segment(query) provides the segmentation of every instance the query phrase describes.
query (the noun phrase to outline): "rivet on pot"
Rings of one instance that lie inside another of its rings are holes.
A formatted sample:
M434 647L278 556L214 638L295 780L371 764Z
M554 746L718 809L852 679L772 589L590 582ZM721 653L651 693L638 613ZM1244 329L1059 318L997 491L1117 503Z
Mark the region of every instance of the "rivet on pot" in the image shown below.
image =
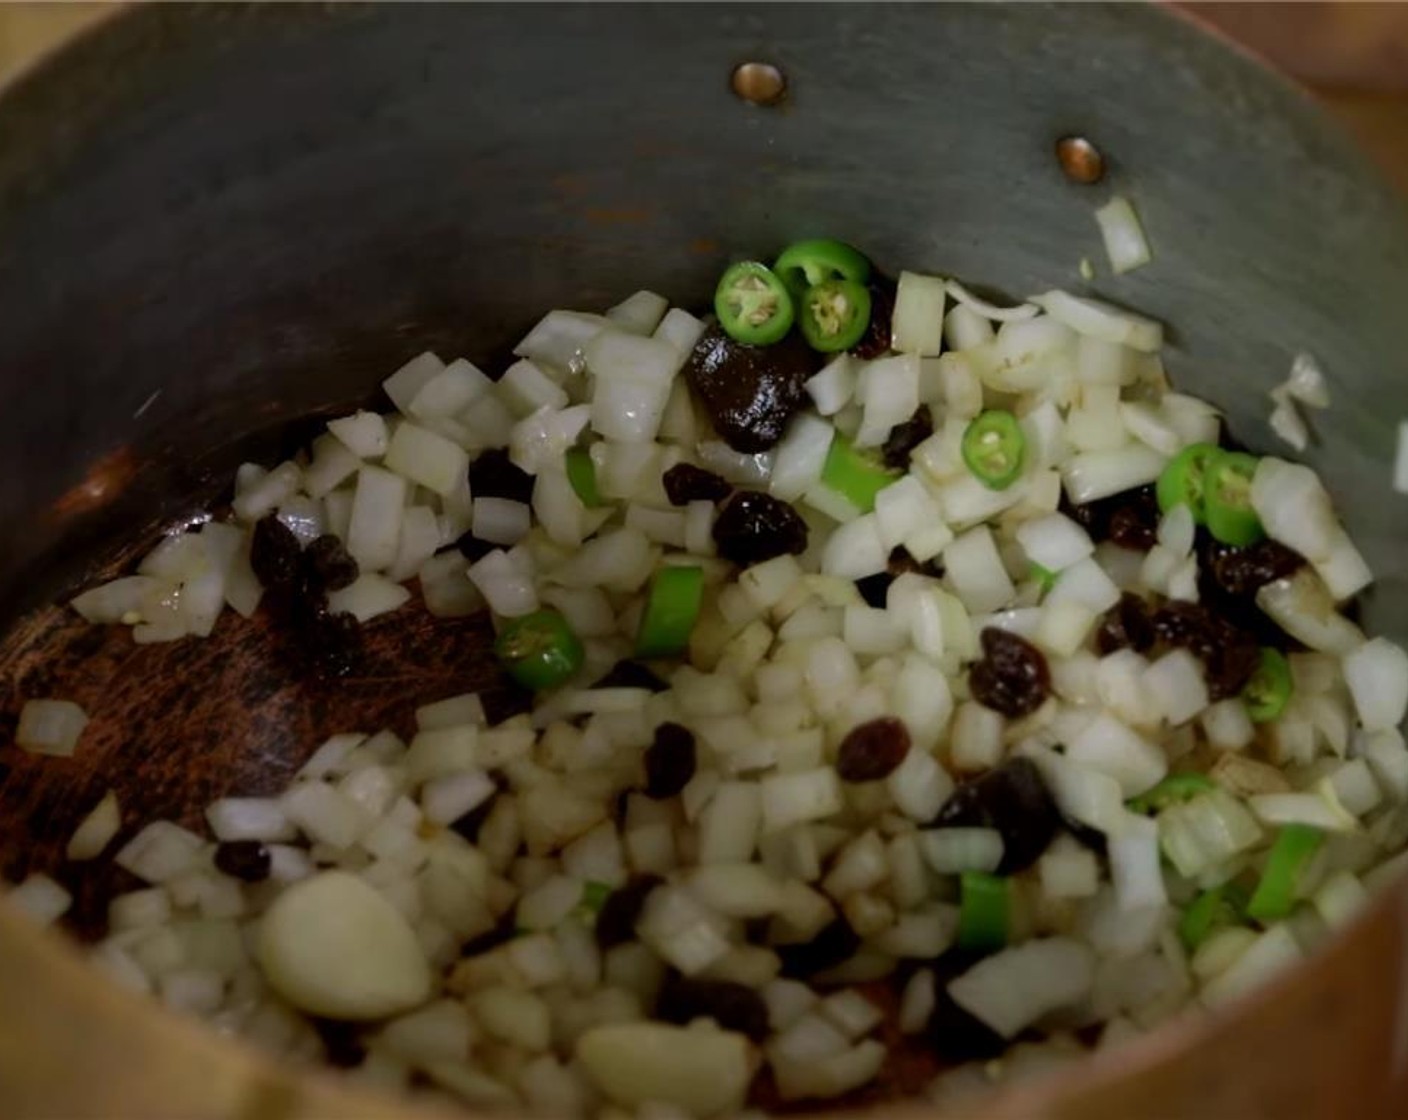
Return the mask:
M731 90L741 99L757 106L769 106L777 104L786 93L786 79L781 70L773 64L760 62L745 62L734 68L730 81Z
M1105 170L1104 157L1097 147L1082 136L1066 136L1058 140L1055 147L1056 156L1063 172L1070 181L1085 185L1097 183L1103 178Z

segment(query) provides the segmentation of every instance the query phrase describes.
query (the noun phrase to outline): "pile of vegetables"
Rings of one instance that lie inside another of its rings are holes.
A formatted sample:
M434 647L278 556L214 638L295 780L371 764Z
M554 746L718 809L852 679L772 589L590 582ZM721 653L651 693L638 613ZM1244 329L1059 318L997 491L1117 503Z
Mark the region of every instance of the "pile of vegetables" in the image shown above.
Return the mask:
M383 384L392 408L335 419L305 456L238 472L230 517L170 535L127 577L83 593L71 605L93 623L130 625L135 642L211 634L223 610L275 609L315 638L317 672L355 673L357 634L386 612L491 613L501 669L533 698L531 709L491 725L478 696L422 697L414 735L352 727L315 748L292 785L276 797L223 796L207 810L208 836L159 820L124 841L113 858L146 886L115 898L94 961L115 980L296 1058L325 1058L385 1088L428 1084L475 1107L587 1115L716 1116L795 1100L837 1098L886 1076L885 1004L908 1047L936 1055L935 1099L1058 1064L1236 996L1310 951L1406 866L1408 655L1384 638L1368 639L1342 609L1372 578L1312 470L1224 448L1217 409L1168 387L1158 322L1060 290L998 308L947 278L904 271L892 285L852 246L812 240L723 272L709 323L642 291L602 315L553 310L531 329L497 380L463 359L416 356ZM20 746L55 754L80 749L84 713L39 699L21 722ZM120 832L119 806L106 797L75 839L75 858L97 858ZM67 903L54 880L37 875L9 897L45 922Z

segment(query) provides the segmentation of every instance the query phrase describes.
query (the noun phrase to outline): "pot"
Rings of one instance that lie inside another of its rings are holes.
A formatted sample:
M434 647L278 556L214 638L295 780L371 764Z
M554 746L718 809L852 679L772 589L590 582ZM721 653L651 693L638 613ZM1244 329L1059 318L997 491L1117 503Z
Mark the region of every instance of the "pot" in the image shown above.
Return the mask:
M605 305L641 285L701 304L728 258L825 230L864 246L883 268L913 263L1018 294L1077 283L1080 260L1101 253L1090 211L1115 190L1134 198L1157 253L1153 266L1090 288L1171 323L1170 369L1180 385L1219 404L1242 439L1271 448L1266 392L1306 349L1328 370L1335 398L1307 458L1326 481L1379 580L1362 607L1366 628L1408 639L1408 525L1389 479L1398 419L1408 414L1408 381L1400 377L1408 227L1401 204L1301 92L1163 10L1122 6L477 6L149 7L112 17L12 85L0 110L0 513L11 528L0 558L0 710L12 718L27 695L70 696L95 714L81 754L66 761L0 753L0 870L9 878L49 869L75 891L74 932L98 929L112 869L61 864L63 842L105 788L118 790L130 831L155 815L199 823L202 806L224 792L278 789L322 734L357 721L394 726L423 700L488 684L484 627L384 635L373 651L383 684L313 695L280 668L271 636L257 624L223 626L210 642L137 649L46 604L122 563L151 533L214 500L239 461L273 454L295 421L363 401L388 371L419 350L468 355L490 369L543 308ZM1053 1078L964 1109L964 1116L1393 1115L1408 1107L1408 883L1401 884L1308 963L1221 1015L1189 1018ZM408 1107L272 1061L100 982L71 947L0 914L0 1111L13 1116L412 1116ZM1066 180L1052 150L1063 135L1088 137L1103 154L1107 177L1096 189Z

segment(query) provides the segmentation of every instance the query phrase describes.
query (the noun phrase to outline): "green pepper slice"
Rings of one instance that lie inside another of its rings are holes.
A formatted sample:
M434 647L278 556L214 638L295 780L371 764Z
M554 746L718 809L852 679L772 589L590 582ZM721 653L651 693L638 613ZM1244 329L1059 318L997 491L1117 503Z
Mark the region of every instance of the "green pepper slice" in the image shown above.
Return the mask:
M793 243L774 262L774 270L793 293L799 296L809 288L833 279L844 279L864 285L871 274L871 265L867 258L856 249L840 241L829 239L813 239Z
M1206 523L1204 480L1208 462L1220 451L1215 445L1203 442L1188 445L1165 466L1156 483L1156 498L1161 512L1166 513L1176 505L1183 504L1188 506L1196 524L1201 525Z
M1037 585L1043 595L1049 593L1054 586L1057 578L1057 573L1032 561L1029 565L1029 576Z
M1250 502L1251 482L1259 460L1249 454L1220 451L1208 460L1203 482L1207 529L1218 542L1238 547L1254 544L1265 536L1264 529Z
M1215 782L1203 773L1187 772L1167 776L1150 789L1126 802L1127 808L1132 812L1145 814L1158 812L1172 805L1187 801L1216 787Z
M857 344L865 334L870 322L872 304L871 295L865 286L852 280L834 278L808 288L802 296L799 323L802 335L813 349L825 353L843 351Z
M1188 906L1180 919L1177 929L1180 939L1187 950L1193 952L1215 931L1222 928L1242 924L1243 916L1247 901L1244 892L1233 884L1225 884L1203 893Z
M598 508L603 504L597 484L595 466L589 452L583 448L574 448L567 451L565 458L565 471L569 482L577 496L586 508Z
M1240 695L1250 718L1255 723L1269 722L1279 717L1286 707L1294 691L1293 677L1287 658L1278 650L1272 647L1262 647L1260 651L1260 663Z
M658 570L652 581L637 637L635 649L636 656L646 658L670 656L683 652L687 647L693 627L699 615L703 596L703 569L697 566L667 566Z
M957 943L961 949L980 951L996 951L1006 945L1010 935L1011 889L1009 879L981 872L964 872L960 880L960 907Z
M1260 922L1265 923L1286 917L1294 906L1298 886L1305 870L1322 845L1326 835L1319 829L1305 824L1289 824L1281 829L1272 847L1261 878L1246 909L1247 915Z
M1005 490L1020 476L1025 456L1026 438L1017 419L1011 412L1001 409L990 409L981 413L968 424L961 441L961 455L967 467L984 486L994 490Z
M761 262L745 261L734 265L725 271L716 289L714 303L715 311L722 329L734 340L748 345L766 345L777 342L785 337L793 324L795 313L792 295L776 274Z
M863 513L874 511L877 493L897 481L899 476L882 465L878 458L856 448L838 431L834 436L828 450L821 476L822 483L839 494Z
M582 910L593 916L598 915L609 897L613 892L613 888L608 884L597 881L587 881L584 885L580 903Z
M584 660L584 650L581 642L562 615L558 611L544 609L508 621L496 639L494 647L496 656L505 670L516 682L532 690L548 689L563 683L580 669Z

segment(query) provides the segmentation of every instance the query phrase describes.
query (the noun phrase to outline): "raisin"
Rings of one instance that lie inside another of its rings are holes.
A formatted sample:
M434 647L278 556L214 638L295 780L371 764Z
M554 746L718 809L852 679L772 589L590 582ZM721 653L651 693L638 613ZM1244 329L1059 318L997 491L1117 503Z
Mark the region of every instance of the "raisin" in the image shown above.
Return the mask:
M1208 573L1219 590L1230 596L1253 597L1266 584L1288 577L1300 569L1306 561L1299 553L1271 539L1265 539L1243 549L1214 541L1209 534L1201 551L1200 570Z
M718 502L728 497L733 488L729 482L714 472L686 463L679 463L669 468L662 477L663 487L670 503L675 506L684 506L693 501L703 501Z
M1096 543L1107 540L1126 548L1146 552L1156 543L1160 514L1153 486L1145 486L1086 503L1072 505L1062 496L1060 509L1085 529Z
M928 1021L927 1039L935 1052L944 1062L957 1063L972 1061L983 1061L1000 1056L1007 1048L1006 1039L960 1006L948 993L945 986L937 986L935 1004Z
M896 286L889 279L878 275L873 277L867 286L871 296L871 317L866 332L855 346L849 352L863 360L873 360L890 351L892 342L891 332Z
M887 572L882 572L856 580L855 585L863 600L868 606L878 609L886 608L888 590L896 577Z
M357 1024L314 1016L308 1017L323 1045L328 1063L337 1068L353 1068L360 1065L366 1057L366 1049L359 1037Z
M612 892L607 898L598 914L595 926L595 937L598 947L604 951L636 939L635 927L651 892L664 882L660 876L652 874L633 875L625 885Z
M905 471L909 469L911 452L933 434L934 426L930 409L922 403L909 420L893 428L882 447L882 458L886 466L896 470Z
M780 975L791 979L805 978L844 963L860 948L861 938L844 918L838 917L826 926L809 941L791 944L777 945L773 947L781 962Z
M1216 701L1235 695L1242 690L1260 663L1260 649L1255 637L1199 604L1171 600L1156 612L1153 619L1154 632L1160 640L1171 647L1187 649L1202 661L1210 699Z
M999 873L1012 874L1030 867L1048 847L1062 823L1058 808L1036 765L1028 758L1016 756L975 779L959 785L940 809L932 827L977 827L994 829L1002 836L1004 848Z
M667 683L649 669L637 662L626 660L617 662L607 674L595 682L591 687L595 689L618 688L642 689L652 692L662 692L668 688Z
M656 728L652 744L644 752L645 785L644 790L646 796L658 800L678 795L694 776L696 769L696 744L694 734L678 723L666 722Z
M842 779L849 782L877 781L886 777L898 767L910 750L911 740L907 727L899 718L881 717L860 724L847 733L837 751L836 770Z
M358 563L349 553L341 540L333 534L324 534L312 541L303 552L304 576L305 588L316 592L336 591L350 586L360 575Z
M994 627L986 627L981 634L983 657L972 666L969 677L970 692L976 701L1013 719L1035 712L1051 693L1051 679L1046 659L1039 649L1019 636Z
M533 477L511 462L507 449L495 448L483 452L473 460L469 468L470 489L474 497L494 497L527 504L531 502L534 483Z
M301 546L297 537L275 514L269 514L255 524L252 536L250 562L254 573L264 587L277 592L291 592L297 589L300 572Z
M769 346L751 346L734 341L714 322L705 328L685 364L685 376L716 431L732 449L751 455L767 451L779 442L790 418L808 402L804 384L820 366L819 357L796 332Z
M223 873L247 883L263 882L271 872L272 858L269 849L259 840L237 840L221 842L216 849L213 862L216 868Z
M672 971L661 984L654 1015L665 1022L686 1025L701 1017L713 1018L723 1029L738 1032L759 1043L765 1040L770 1030L767 1006L754 990L740 983L686 978Z
M470 563L474 563L481 559L490 552L494 551L498 546L475 537L472 533L467 531L456 539L454 546Z
M712 534L719 553L725 559L741 567L748 567L784 554L801 554L807 548L808 530L805 522L789 504L769 495L757 492L746 491L735 493L722 508L715 521Z
M1148 606L1142 598L1130 592L1123 592L1119 602L1105 613L1097 630L1096 643L1098 651L1104 656L1127 647L1143 654L1154 645L1155 637L1151 614Z

